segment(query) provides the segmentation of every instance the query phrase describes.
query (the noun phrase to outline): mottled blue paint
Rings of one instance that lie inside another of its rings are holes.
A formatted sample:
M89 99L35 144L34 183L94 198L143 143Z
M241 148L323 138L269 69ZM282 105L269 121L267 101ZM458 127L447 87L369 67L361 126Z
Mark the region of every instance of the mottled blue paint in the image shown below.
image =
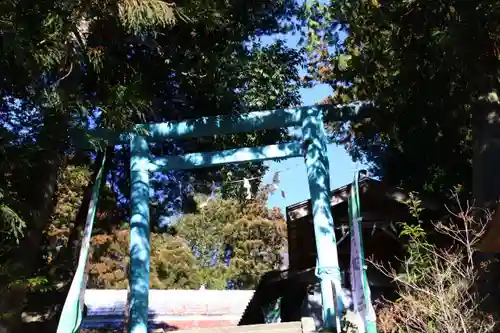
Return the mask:
M260 130L282 128L300 126L303 120L311 106L300 107L274 110L250 112L241 114L213 116L175 122L169 122L153 124L137 124L129 132L119 133L111 129L97 128L95 130L82 132L80 129L72 129L72 135L75 140L80 146L92 149L92 146L88 143L93 139L105 140L110 145L130 142L131 137L138 135L145 137L148 142L159 142L168 139L175 139L191 137L211 136L215 134L221 135L234 133L249 132ZM325 111L334 109L333 105L319 105L314 107ZM343 116L340 112L339 118Z
M180 122L142 125L137 125L132 133L122 135L121 140L131 138L131 167L132 195L130 286L130 333L147 333L149 272L150 268L149 225L149 171L199 168L207 166L296 157L304 153L300 144L290 143L260 147L233 149L219 152L197 153L154 159L152 163L149 155L148 142L163 140L170 138L208 136L295 126L302 126L303 139L310 144L306 148L306 165L313 207L315 236L318 255L318 263L317 274L321 280L324 324L328 328L340 328L337 301L340 297L340 275L332 217L330 208L329 169L325 134L321 109L327 106L315 106L271 111L261 111L238 115L210 117Z
M317 108L310 108L302 124L303 140L307 143L305 159L313 212L313 220L317 253L317 263L316 274L320 280L321 286L324 328L335 329L340 333L340 316L341 310L338 305L342 306L341 295L341 280L334 229L334 223L330 205L330 192L329 163L327 153L327 140L323 122L323 115Z
M133 333L147 333L148 329L148 305L150 262L150 243L149 200L149 173L148 169L149 163L149 149L147 141L142 136L134 136L131 140L130 148L131 152L131 212L130 235L130 270L129 274L130 290L129 328L128 332Z
M303 113L308 111L308 107L299 107L295 108L265 111L258 111L240 114L206 117L183 121L153 124L137 125L134 130L138 132L142 135L146 135L148 140L153 141L163 140L165 138L173 138L192 137L211 136L215 134L221 135L234 133L247 132L284 127L288 127L300 125Z
M150 171L159 171L165 169L172 170L191 169L219 165L234 163L240 163L256 161L261 161L285 158L298 157L302 155L301 147L299 143L283 143L285 144L272 145L257 147L232 149L218 152L194 153L178 156L172 156L154 159L150 166Z

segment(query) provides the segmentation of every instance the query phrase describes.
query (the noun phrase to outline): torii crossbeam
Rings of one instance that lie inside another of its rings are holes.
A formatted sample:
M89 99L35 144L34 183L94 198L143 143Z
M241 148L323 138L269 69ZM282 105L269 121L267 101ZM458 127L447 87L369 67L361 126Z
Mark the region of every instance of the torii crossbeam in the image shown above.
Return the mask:
M327 139L324 127L323 111L330 106L302 106L297 108L253 112L242 114L207 117L184 121L138 125L130 132L118 135L108 130L92 131L85 136L103 139L109 145L123 143L130 143L131 159L131 212L130 235L130 283L129 333L148 333L148 305L150 262L150 230L149 197L150 189L149 174L153 171L197 168L225 164L288 158L304 156L312 204L315 236L318 258L316 273L321 282L321 287L324 325L327 330L333 329L340 333L340 315L343 305L341 299L341 280L334 229L334 222L330 207L330 190L329 163L327 155ZM240 148L223 151L154 158L150 154L148 143L171 139L228 134L286 127L301 127L302 141L259 147Z

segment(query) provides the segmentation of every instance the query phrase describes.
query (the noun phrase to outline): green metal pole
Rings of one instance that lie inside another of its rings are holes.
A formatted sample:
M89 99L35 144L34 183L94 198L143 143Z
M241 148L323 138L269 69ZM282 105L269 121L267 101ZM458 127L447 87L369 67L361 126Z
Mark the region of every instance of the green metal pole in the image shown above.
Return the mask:
M129 324L128 333L147 333L148 329L148 307L149 285L150 263L150 240L149 193L150 189L149 184L149 149L145 138L138 136L134 136L131 140L131 211L130 234L130 270L129 274L130 290Z
M83 309L84 305L82 296L86 287L85 268L87 262L93 225L98 201L99 191L103 177L106 155L104 155L98 174L96 178L96 182L93 186L91 199L89 205L87 216L77 268L62 310L56 333L74 333L78 332L83 318Z
M366 266L364 256L361 221L362 220L360 208L359 185L359 172L356 172L351 188L349 202L349 211L351 235L351 260L356 262L355 268L351 263L351 284L353 287L359 285L357 288L361 288L361 290L354 288L352 293L354 305L354 309L360 314L364 322L366 333L376 333L376 318L371 299L371 295L366 272Z
M320 280L321 287L323 314L323 322L325 329L340 332L340 317L342 304L341 295L341 278L338 260L334 223L330 205L330 190L329 163L327 153L327 141L323 121L323 116L319 109L312 108L302 124L302 129L306 152L305 161L308 177L313 213L313 219L318 261L316 273Z

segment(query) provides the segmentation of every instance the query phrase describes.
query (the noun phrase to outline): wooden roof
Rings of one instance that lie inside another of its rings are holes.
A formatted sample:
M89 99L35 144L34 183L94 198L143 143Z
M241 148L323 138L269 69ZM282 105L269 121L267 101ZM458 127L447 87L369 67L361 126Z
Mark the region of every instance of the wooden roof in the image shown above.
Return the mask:
M391 187L378 180L366 177L360 180L359 185L361 199L368 197L377 198L377 201L391 201L401 203L409 198L409 193L401 188ZM311 200L309 199L286 207L286 219L288 223L306 216L312 215ZM332 208L339 205L347 203L349 197L351 184L350 183L331 191L331 206ZM438 207L429 200L423 200L422 204L424 208L434 210Z
M402 202L410 198L409 193L399 188L389 186L380 181L370 178L362 178L359 183L363 232L367 236L372 236L364 240L366 256L372 254L386 258L393 257L399 254L399 240L394 230L396 226L393 222L408 221L410 217L408 207ZM300 270L314 266L316 262L316 250L311 203L309 199L287 207L286 212L289 252L290 268ZM350 250L348 232L349 221L348 212L348 202L351 184L347 184L332 191L331 200L331 207L335 225L335 232L337 241L339 258L341 269L347 269L346 262ZM422 200L422 206L430 212L435 212L438 206L429 200ZM380 243L389 245L381 248Z

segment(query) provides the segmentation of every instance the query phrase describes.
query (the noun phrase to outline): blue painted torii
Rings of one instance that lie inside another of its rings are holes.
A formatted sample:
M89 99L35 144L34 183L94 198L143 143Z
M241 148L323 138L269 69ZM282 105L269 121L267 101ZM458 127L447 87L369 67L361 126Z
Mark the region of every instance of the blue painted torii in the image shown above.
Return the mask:
M130 142L131 158L131 208L130 253L130 284L129 333L147 333L148 319L148 302L150 263L149 172L161 170L186 169L233 163L237 163L304 156L313 208L315 237L318 259L316 272L321 282L324 328L340 330L339 307L343 305L340 299L341 282L333 220L330 207L330 194L329 163L327 155L327 142L323 120L323 106L309 106L299 108L252 112L244 114L209 117L185 121L142 125L137 125L133 134L122 135L119 141ZM287 127L300 126L302 130L303 140L307 145L296 142L262 147L243 148L209 153L194 153L181 156L164 157L152 159L149 152L148 142L177 138L207 136Z

